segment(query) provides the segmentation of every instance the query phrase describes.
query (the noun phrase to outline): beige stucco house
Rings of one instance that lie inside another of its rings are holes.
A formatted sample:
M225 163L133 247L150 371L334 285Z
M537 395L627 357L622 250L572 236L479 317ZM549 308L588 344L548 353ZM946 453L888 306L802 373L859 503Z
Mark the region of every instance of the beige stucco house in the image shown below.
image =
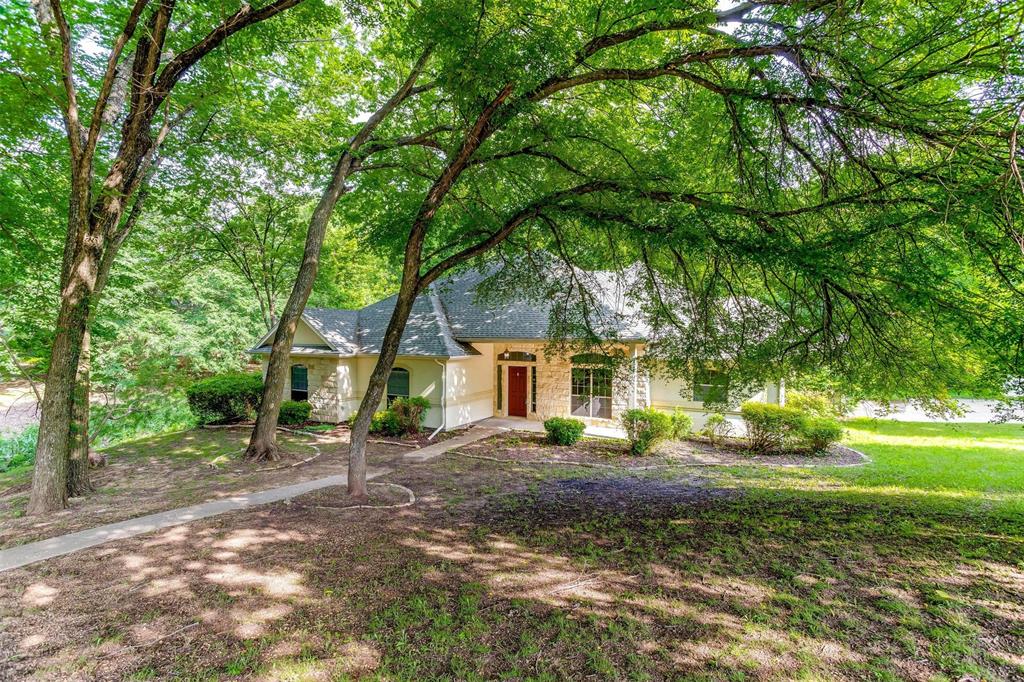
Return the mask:
M541 421L553 416L575 416L594 426L613 426L624 409L649 406L664 410L681 409L691 413L698 428L707 416L703 399L730 391L726 375L705 376L691 384L644 370L645 335L618 311L616 292L608 291L610 317L616 319L613 341L603 351L616 357L615 363L595 353L544 352L549 348L549 308L534 302L486 304L477 293L477 287L487 274L470 272L436 284L416 299L388 384L387 401L399 396L422 396L431 401L425 424L432 429L454 429L494 416ZM291 371L284 398L311 402L313 418L329 422L345 421L357 410L379 353L380 342L394 306L394 296L358 310L307 308L297 330L291 355ZM780 403L784 392L779 384L769 384L754 395L727 396L730 406L745 398ZM264 372L273 330L249 352L262 357ZM725 413L737 421L735 413Z

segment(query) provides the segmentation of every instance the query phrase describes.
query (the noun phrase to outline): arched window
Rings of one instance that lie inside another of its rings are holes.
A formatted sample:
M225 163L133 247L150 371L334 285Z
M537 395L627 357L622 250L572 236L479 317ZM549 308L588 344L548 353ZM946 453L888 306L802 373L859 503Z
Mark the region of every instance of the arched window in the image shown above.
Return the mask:
M292 365L290 377L291 389L291 401L308 401L308 369L303 365Z
M390 406L395 399L401 397L408 398L410 394L410 374L408 370L404 368L396 367L390 373L387 384L387 405Z
M532 353L521 351L511 351L507 350L498 355L498 360L501 361L524 362L536 362L536 356Z

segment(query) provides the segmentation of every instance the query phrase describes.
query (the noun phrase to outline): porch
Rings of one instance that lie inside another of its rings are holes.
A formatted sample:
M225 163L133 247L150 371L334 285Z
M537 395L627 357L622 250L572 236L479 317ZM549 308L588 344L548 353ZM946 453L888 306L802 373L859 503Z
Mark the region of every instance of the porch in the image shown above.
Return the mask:
M474 426L481 428L494 429L508 431L522 431L540 433L545 431L542 421L518 417L491 417L477 422ZM626 435L622 429L615 426L590 423L586 427L584 435L595 437L606 438L624 439Z

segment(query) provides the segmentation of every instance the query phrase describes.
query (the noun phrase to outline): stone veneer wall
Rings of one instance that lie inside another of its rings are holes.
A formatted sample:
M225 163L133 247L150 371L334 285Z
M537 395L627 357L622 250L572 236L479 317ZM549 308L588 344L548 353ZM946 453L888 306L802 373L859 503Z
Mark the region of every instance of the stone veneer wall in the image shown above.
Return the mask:
M340 422L340 406L338 386L338 361L333 358L305 357L292 357L291 365L303 365L307 367L309 394L309 401L312 407L311 414L311 419L327 422ZM291 400L291 374L289 369L288 379L284 393L284 400Z
M495 365L492 371L496 372L499 365L498 355L506 351L522 351L534 354L537 359L536 364L508 362L499 366L527 364L537 373L537 411L528 415L532 419L543 420L555 416L570 417L571 397L571 374L572 364L569 358L556 355L545 356L545 343L496 343L494 347ZM627 366L613 376L612 399L612 421L617 420L623 411L629 408L632 395L632 372ZM637 406L646 406L646 377L638 375ZM501 412L497 411L497 392L495 391L494 408L496 414L507 415L507 402L503 396ZM608 424L610 420L583 418L585 422L599 425ZM505 368L501 387L507 398L508 374ZM529 379L528 375L528 407L529 411Z

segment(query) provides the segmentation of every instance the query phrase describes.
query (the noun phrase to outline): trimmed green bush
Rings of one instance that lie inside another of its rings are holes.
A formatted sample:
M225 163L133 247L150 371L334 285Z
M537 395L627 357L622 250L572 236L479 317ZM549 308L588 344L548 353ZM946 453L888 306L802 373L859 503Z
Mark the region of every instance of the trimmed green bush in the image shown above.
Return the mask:
M401 435L402 431L396 414L391 409L376 412L372 415L369 433L377 435L394 436ZM348 421L350 428L354 425L358 414L353 412Z
M703 427L699 433L708 438L713 446L729 435L732 431L732 425L722 413L717 412L708 416Z
M671 438L674 440L681 440L685 439L691 434L693 424L692 417L688 414L676 408L670 415L671 425Z
M284 401L281 406L278 420L281 424L290 425L297 425L302 424L309 420L311 409L310 403L303 401Z
M236 373L216 375L193 383L186 391L189 407L200 424L230 423L244 420L252 417L260 402L262 396L263 384L261 375L257 373Z
M548 442L557 445L572 445L579 441L585 429L585 424L580 420L571 418L553 417L546 420L544 424Z
M750 447L754 452L765 454L780 450L786 443L798 438L806 418L804 413L796 409L775 404L751 401L741 404L740 414L745 423Z
M645 455L649 453L661 442L673 436L673 422L670 416L653 408L637 409L629 409L622 413L620 420L629 440L631 451L634 455Z
M407 398L401 397L394 399L388 410L394 413L400 432L406 434L418 434L430 405L429 399L421 396L415 396Z
M829 445L840 440L843 434L842 426L837 420L823 417L809 417L804 420L799 435L800 442L816 453L826 451Z

